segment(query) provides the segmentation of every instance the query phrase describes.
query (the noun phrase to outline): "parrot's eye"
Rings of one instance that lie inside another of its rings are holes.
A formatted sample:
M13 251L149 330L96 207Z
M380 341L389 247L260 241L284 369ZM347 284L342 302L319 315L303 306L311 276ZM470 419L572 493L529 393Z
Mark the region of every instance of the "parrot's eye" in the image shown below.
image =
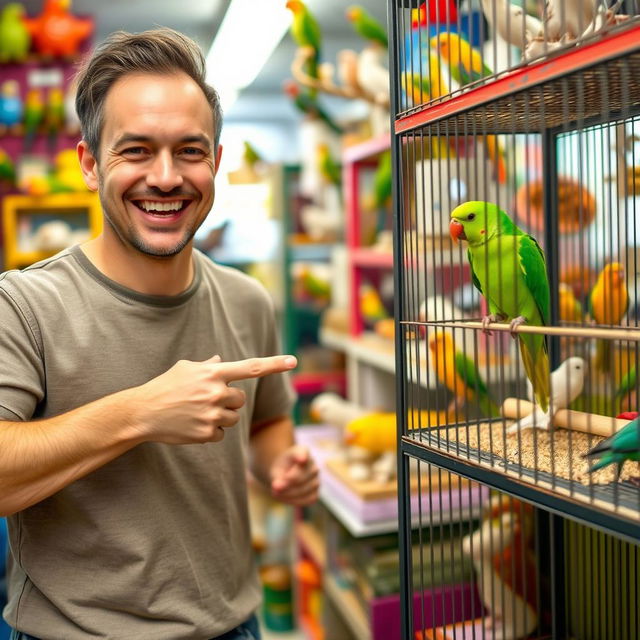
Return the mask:
M467 220L470 221L476 218L476 214L472 213L468 215Z

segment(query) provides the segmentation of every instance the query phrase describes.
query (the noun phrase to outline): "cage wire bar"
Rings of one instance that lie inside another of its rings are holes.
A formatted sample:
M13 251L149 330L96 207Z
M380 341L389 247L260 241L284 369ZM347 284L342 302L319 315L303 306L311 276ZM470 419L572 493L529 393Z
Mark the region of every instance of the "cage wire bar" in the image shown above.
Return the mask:
M640 572L640 437L638 363L640 356L640 239L636 225L640 186L640 2L585 0L537 2L389 0L394 229L400 569L403 639L640 638L639 582Z

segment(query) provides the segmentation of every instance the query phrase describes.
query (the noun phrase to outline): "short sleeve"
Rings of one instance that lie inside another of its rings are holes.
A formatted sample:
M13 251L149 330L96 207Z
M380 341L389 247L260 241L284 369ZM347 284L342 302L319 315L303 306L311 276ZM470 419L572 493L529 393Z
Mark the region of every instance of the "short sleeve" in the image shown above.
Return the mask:
M256 393L252 423L262 422L280 416L289 415L296 399L296 395L293 389L289 372L269 375L259 379ZM263 345L260 350L263 357L282 354L281 343L275 321L275 314L271 300L266 294L265 299L262 327L263 331L262 335Z
M38 326L28 306L14 287L5 279L0 282L0 419L12 421L31 419L38 404L43 400L45 393L45 383L44 366Z

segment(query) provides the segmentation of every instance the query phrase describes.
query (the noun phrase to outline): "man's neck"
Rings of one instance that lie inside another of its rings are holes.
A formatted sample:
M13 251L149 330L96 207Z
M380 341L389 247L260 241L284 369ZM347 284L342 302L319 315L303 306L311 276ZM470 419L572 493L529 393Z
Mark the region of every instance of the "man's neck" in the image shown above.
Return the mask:
M171 257L163 258L146 255L130 247L125 247L118 239L110 243L103 234L82 244L81 248L87 257L99 271L112 280L128 288L143 294L171 296L180 294L188 288L194 277L192 254L192 244L190 243L178 254Z

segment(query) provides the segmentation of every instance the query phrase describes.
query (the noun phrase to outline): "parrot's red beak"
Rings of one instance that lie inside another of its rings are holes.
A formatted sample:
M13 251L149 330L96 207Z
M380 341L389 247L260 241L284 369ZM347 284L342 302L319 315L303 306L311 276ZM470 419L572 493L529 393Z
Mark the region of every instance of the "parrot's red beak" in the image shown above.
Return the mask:
M466 240L466 236L464 232L464 226L460 222L456 220L452 220L450 224L450 234L455 243L460 240Z

